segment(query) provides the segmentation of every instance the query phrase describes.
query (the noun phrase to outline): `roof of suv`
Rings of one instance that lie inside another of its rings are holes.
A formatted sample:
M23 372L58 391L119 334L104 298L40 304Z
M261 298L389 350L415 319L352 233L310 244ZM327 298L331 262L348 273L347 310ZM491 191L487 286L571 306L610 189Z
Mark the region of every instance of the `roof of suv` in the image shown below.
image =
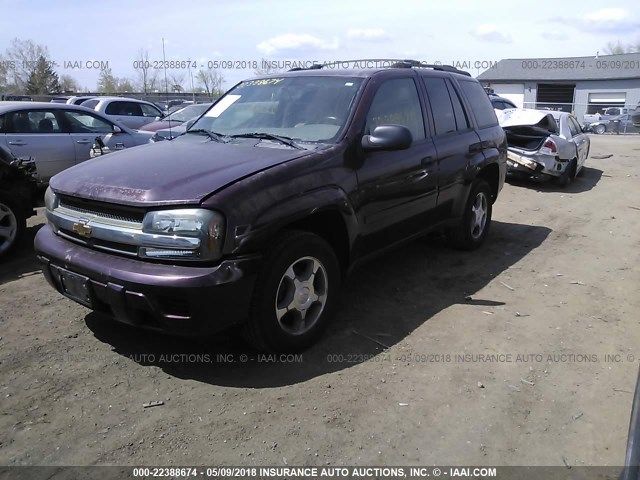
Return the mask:
M428 70L463 75L468 77L472 77L468 72L457 69L453 66L429 64L413 60L379 59L371 59L367 60L352 60L340 62L335 62L323 64L315 64L307 68L294 68L282 73L265 75L261 75L260 78L267 78L291 76L335 76L368 77L380 72L387 71L394 69L398 70L409 69L424 71ZM351 64L363 64L368 65L372 63L376 65L383 65L376 68L344 68Z

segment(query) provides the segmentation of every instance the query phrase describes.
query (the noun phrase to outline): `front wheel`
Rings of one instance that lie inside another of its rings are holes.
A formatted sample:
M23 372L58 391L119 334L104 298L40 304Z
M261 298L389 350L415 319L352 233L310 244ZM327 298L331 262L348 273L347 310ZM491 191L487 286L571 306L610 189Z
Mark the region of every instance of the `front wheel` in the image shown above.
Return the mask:
M476 179L473 183L460 224L455 228L450 229L446 232L448 240L454 247L465 250L472 250L481 246L485 239L488 233L491 221L492 211L491 190L487 182L482 179Z
M263 267L256 281L249 320L245 327L244 336L247 341L261 351L276 352L295 352L304 350L318 339L332 315L340 288L341 275L337 258L331 246L319 236L308 232L290 230L273 241L274 246L266 256Z
M21 210L17 207L13 201L5 196L0 195L0 258L11 252L15 247L20 237L26 226L26 220Z
M606 126L604 125L596 125L598 126L594 127L594 133L599 134L604 134L606 130Z

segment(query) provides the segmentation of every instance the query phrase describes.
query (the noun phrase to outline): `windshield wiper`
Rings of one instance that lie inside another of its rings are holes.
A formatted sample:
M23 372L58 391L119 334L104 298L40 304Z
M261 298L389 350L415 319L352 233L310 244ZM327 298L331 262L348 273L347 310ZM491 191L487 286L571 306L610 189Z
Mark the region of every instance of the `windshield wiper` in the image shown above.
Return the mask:
M224 143L223 139L223 135L220 134L215 132L204 129L191 129L193 130L188 130L184 133L206 134L210 138L218 142Z
M227 137L232 138L253 138L269 140L274 140L297 149L300 149L304 150L305 148L295 143L292 138L284 136L276 135L264 132L252 132L254 133L249 133L230 135Z

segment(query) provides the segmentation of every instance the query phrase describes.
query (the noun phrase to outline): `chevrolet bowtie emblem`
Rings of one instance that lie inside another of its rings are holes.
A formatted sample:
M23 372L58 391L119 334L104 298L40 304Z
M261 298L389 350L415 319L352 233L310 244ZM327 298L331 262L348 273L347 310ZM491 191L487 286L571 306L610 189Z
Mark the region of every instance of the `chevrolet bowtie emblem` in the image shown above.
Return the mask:
M86 237L90 237L92 232L92 228L86 223L74 223L73 226L73 232L74 232L81 236Z

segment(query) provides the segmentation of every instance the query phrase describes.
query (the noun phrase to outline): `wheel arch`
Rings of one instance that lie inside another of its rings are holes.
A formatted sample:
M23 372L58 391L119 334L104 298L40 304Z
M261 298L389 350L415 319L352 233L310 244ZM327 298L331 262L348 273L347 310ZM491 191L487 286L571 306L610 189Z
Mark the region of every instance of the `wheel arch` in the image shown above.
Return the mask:
M312 191L271 206L263 211L252 223L246 235L236 239L235 252L255 249L259 249L285 230L298 230L311 232L323 239L331 246L337 256L343 273L347 271L352 259L351 254L353 244L357 234L357 222L355 213L344 191L336 187L331 187Z

